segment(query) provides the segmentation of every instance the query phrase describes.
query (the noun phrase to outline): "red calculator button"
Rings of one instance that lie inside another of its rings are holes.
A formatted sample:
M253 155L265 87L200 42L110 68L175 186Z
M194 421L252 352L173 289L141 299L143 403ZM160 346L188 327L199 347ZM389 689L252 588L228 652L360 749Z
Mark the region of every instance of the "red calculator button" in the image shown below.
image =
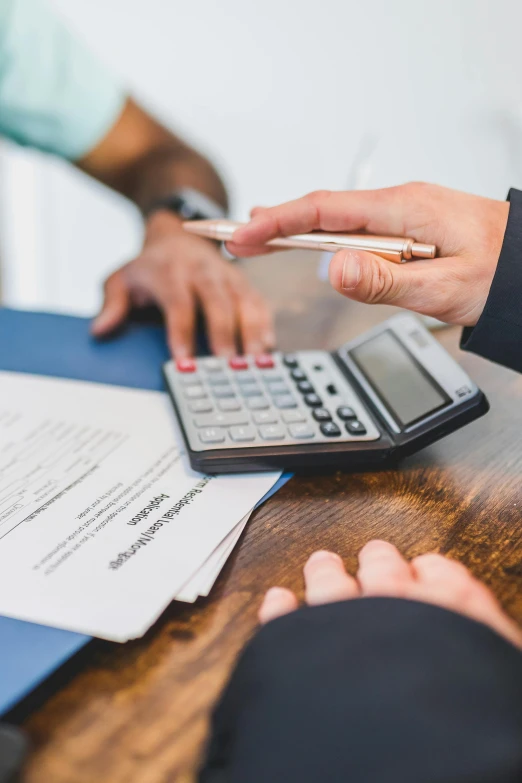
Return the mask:
M196 371L196 363L193 359L187 358L177 359L176 366L178 372L187 373L191 373Z
M261 354L256 357L255 361L258 368L263 369L270 369L274 367L274 360L270 354Z
M236 370L244 370L248 369L249 365L248 360L243 357L234 357L229 360L229 365L231 369Z

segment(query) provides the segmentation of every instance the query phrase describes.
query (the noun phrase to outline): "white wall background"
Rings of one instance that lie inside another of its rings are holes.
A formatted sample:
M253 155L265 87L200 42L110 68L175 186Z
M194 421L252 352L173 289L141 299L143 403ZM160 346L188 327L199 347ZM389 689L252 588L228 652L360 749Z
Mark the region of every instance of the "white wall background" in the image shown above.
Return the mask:
M522 4L516 0L391 0L219 0L51 0L56 7L140 99L170 125L210 155L220 167L230 187L235 215L242 219L254 203L275 203L312 189L386 185L410 179L425 179L501 198L512 183L522 185ZM141 226L132 207L59 162L7 146L3 151L0 184L0 236L4 266L3 301L20 306L91 314L97 306L102 277L138 250Z

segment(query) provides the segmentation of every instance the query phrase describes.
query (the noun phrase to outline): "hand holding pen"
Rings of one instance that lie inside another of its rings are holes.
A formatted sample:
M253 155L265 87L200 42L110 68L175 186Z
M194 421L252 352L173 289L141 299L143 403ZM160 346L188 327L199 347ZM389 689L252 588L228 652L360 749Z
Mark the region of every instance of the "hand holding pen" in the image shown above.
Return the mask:
M499 257L509 212L509 204L423 183L409 184L375 191L317 192L279 206L253 210L251 222L237 230L227 246L230 252L240 257L267 254L267 243L275 239L314 231L335 232L363 232L371 234L413 238L418 243L436 245L438 257L402 264L392 263L371 251L347 248L338 250L330 263L329 276L332 286L344 296L362 302L392 304L448 322L468 326L475 325L483 310Z

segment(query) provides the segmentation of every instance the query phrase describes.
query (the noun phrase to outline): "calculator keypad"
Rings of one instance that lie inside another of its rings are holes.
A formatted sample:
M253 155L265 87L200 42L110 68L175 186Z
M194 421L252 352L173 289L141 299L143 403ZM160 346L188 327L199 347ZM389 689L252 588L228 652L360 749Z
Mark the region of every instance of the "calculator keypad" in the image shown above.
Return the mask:
M321 351L305 351L284 355L278 353L256 357L234 357L229 360L211 357L167 364L167 377L175 398L192 449L197 452L219 448L247 448L251 447L329 442L377 440L380 435L365 406L330 355Z

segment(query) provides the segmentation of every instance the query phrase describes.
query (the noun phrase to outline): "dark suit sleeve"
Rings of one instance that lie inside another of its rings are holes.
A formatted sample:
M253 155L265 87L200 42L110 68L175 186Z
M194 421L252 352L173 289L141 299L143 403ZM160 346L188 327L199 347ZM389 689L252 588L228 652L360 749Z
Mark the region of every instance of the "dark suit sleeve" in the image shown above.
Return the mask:
M211 737L199 783L505 783L522 780L522 653L485 626L437 607L398 599L372 598L303 609L266 625L247 646L213 716Z
M496 271L483 312L475 327L464 328L460 347L522 373L522 192L511 188L508 197L510 208L506 230Z

